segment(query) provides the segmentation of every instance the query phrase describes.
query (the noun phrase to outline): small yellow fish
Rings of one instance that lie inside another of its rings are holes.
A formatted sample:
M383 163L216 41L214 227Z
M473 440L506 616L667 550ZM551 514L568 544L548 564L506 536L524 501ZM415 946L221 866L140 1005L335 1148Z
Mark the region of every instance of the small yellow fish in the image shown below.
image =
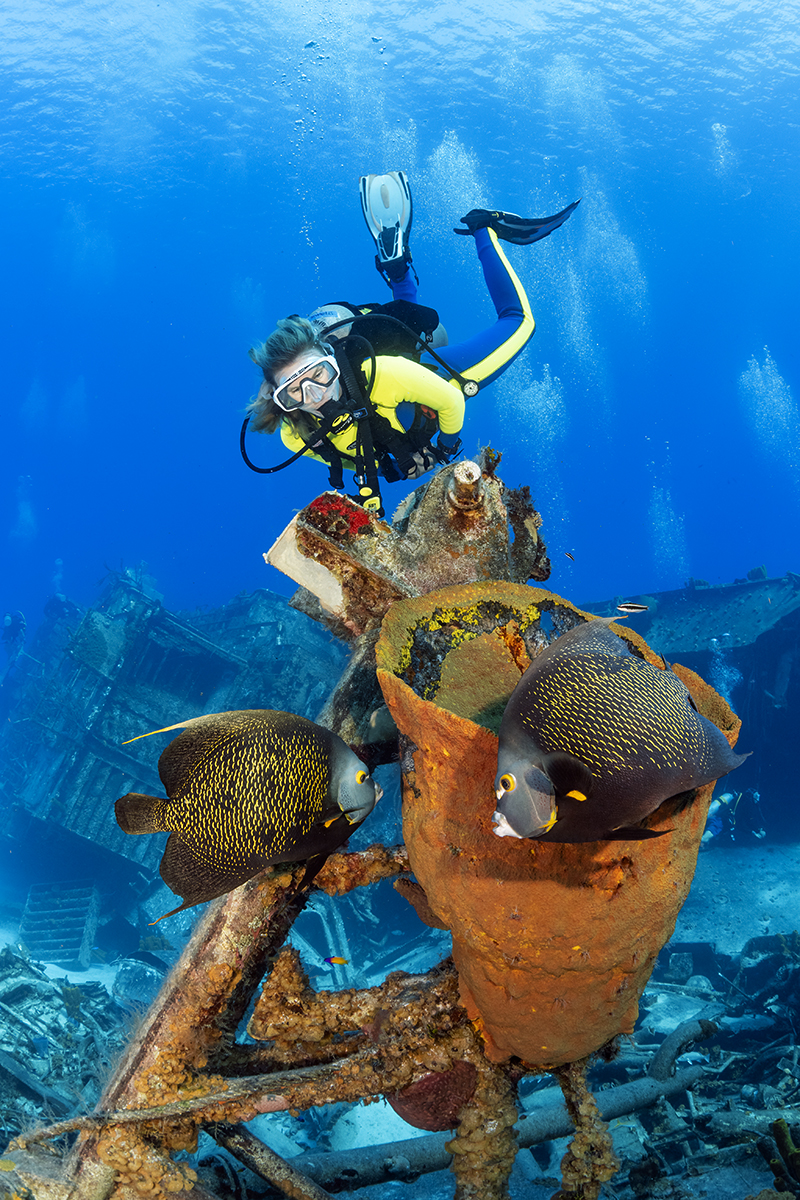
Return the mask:
M331 956L324 959L325 962L331 964L344 965L348 965L349 961L345 958L340 956Z

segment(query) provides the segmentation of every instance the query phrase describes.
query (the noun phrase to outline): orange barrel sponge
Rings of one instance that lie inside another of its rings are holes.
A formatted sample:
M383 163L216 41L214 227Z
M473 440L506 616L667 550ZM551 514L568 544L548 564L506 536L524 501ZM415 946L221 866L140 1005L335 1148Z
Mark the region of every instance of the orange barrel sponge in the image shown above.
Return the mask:
M385 618L376 652L380 687L400 731L403 778L403 827L410 863L434 917L451 931L463 1003L483 1034L487 1055L498 1063L514 1056L545 1069L581 1059L618 1035L633 1032L640 997L659 952L671 934L690 887L713 784L700 788L693 803L681 811L667 800L646 822L663 837L568 844L496 836L493 827L499 724L508 699L531 660L558 634L593 617L546 590L501 582L458 585L394 604ZM724 701L692 671L673 665L699 709L734 745L741 724ZM614 630L632 650L657 667L663 665L639 636L619 624Z

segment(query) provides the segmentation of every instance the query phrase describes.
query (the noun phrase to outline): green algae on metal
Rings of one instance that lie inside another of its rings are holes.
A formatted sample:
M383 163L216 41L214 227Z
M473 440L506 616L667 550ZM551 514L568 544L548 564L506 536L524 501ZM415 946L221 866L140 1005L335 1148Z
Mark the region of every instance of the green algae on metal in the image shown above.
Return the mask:
M432 699L439 686L442 663L447 653L470 640L502 628L512 621L530 651L537 652L546 638L540 624L543 612L550 612L556 627L573 624L589 616L564 599L546 590L513 583L489 581L452 586L394 605L384 620L377 655L378 666L402 678L424 699Z

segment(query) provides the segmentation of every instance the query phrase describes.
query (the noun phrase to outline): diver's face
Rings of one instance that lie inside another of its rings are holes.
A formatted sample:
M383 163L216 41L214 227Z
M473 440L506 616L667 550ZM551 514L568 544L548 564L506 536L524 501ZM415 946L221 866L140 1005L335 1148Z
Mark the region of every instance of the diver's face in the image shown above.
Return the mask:
M312 351L298 357L286 366L276 380L275 395L276 402L287 411L302 411L313 413L318 411L331 400L338 400L341 395L341 386L335 361L328 357L321 357L319 353Z

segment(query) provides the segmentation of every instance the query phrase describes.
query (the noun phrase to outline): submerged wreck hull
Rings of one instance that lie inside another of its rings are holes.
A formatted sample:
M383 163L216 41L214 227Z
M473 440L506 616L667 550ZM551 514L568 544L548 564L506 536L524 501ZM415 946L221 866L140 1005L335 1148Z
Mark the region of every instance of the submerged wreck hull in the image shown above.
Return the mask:
M556 844L496 837L492 827L498 739L489 728L528 663L519 628L532 632L540 611L574 623L590 617L550 592L511 584L492 583L447 589L395 605L386 619L377 649L380 685L393 716L408 743L403 765L403 826L410 864L437 921L451 930L462 1000L484 1035L486 1054L497 1063L514 1056L547 1069L582 1059L619 1035L633 1033L640 996L690 888L713 784L700 789L694 803L678 814L665 803L650 825L664 836L638 841ZM453 647L445 652L438 682L424 684L428 699L416 694L407 678L421 691L418 630L451 630ZM739 723L717 694L690 672L678 669L701 712L719 725L733 745ZM474 613L482 612L485 626L490 605L495 609L496 630L474 632ZM639 637L621 628L619 634L656 662Z

